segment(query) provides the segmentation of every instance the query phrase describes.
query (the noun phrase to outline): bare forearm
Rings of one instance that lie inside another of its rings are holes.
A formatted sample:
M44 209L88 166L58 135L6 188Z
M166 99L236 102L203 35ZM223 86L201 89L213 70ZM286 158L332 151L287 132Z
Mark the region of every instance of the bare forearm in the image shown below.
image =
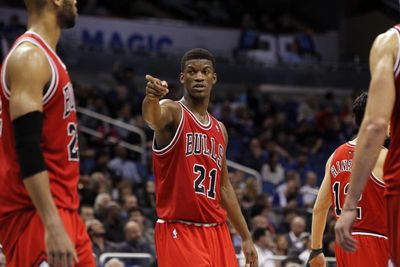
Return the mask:
M312 224L312 231L311 248L313 249L317 249L322 248L323 233L324 233L327 216L329 209L314 209L313 211Z
M367 121L361 128L355 154L351 176L349 194L346 199L346 204L345 208L352 208L356 206L368 179L370 173L373 169L386 136L386 130L387 126L383 123L376 122L370 123Z
M48 175L46 170L31 177L27 178L23 180L24 184L35 207L40 216L42 222L46 228L53 225L61 222L57 209L51 194Z
M142 115L145 121L153 128L161 117L161 106L158 98L149 96L146 96L143 102L142 107Z
M232 186L230 184L225 186L221 187L221 193L222 205L227 211L228 218L237 231L240 235L243 240L247 240L251 239L250 233L247 227L247 225L241 212L239 204Z

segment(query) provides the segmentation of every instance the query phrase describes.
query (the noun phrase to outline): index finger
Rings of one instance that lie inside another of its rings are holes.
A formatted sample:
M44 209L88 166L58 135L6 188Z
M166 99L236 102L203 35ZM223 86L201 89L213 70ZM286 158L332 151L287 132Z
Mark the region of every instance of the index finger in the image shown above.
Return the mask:
M147 81L148 80L150 82L157 83L155 84L160 84L161 82L160 80L150 75L146 75L145 77Z

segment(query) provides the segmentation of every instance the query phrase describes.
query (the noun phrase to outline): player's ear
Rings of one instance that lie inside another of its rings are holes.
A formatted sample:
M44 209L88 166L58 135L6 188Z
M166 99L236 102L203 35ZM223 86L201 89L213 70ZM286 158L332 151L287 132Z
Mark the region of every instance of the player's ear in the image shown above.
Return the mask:
M57 7L61 7L63 3L63 1L66 1L64 0L49 0L50 3Z
M182 71L180 74L180 83L183 84L184 84L184 74Z
M216 83L218 79L217 78L217 74L215 71L213 74L213 85L216 84Z

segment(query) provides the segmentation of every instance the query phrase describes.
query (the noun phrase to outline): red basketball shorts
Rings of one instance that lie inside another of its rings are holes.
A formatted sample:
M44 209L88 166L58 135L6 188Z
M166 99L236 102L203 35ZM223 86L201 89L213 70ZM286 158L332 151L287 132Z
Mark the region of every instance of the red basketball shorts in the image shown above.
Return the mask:
M24 212L17 212L6 218L2 218L0 222L0 235L7 262L7 267L36 267L47 261L44 237L45 236L43 225L39 216L35 211L26 211ZM76 211L72 211L63 209L58 209L60 217L69 236L74 244L79 259L79 263L74 265L76 267L95 267L95 263L92 251L92 245L89 237L87 234L85 225L79 216Z
M354 252L345 252L340 246L335 243L335 253L337 265L339 267L383 267L388 266L389 258L389 243L387 238L382 236L373 234L365 233L353 233L353 238L355 238L357 242L357 250Z
M388 224L388 234L390 246L390 250L391 258L396 267L400 267L400 228L399 230L400 224L400 195L394 194L392 195L385 195L385 201L387 214Z
M212 226L188 224L180 222L166 222L162 220L158 220L155 229L155 239L158 262L158 267L234 267L238 265L228 228L225 223Z

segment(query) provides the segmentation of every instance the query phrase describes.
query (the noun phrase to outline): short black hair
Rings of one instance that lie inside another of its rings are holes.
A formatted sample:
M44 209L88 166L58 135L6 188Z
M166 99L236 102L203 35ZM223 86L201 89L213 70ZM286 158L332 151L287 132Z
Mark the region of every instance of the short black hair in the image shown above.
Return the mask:
M363 92L362 94L357 97L354 101L353 106L353 111L355 119L355 122L359 128L361 124L363 119L366 107L367 102L368 94L367 92Z
M258 241L261 237L265 236L266 234L267 229L265 228L257 228L253 231L252 238L254 242Z
M183 72L186 62L190 60L197 59L203 59L210 60L212 63L214 71L216 70L216 62L214 57L212 53L209 51L205 49L201 48L195 48L190 50L185 53L181 60L181 71Z
M24 0L25 5L28 11L38 11L42 10L45 6L47 2L47 0Z

